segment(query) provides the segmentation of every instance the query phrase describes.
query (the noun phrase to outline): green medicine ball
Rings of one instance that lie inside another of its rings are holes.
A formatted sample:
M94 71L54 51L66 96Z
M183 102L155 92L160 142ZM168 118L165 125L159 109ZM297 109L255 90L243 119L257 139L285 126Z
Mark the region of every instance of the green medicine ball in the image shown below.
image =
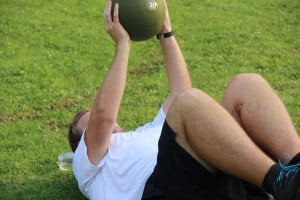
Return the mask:
M130 34L131 40L136 41L143 41L149 39L155 35L158 34L163 24L165 15L165 11L164 4L163 0L112 0L112 14L114 7L115 3L119 3L119 19L122 25L126 30Z

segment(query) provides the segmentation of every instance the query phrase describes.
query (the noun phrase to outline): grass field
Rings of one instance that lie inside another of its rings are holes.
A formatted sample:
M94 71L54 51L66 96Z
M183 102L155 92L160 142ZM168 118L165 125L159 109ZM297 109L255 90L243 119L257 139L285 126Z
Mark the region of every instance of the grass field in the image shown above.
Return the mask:
M102 17L105 0L47 0L0 0L0 150L0 199L83 199L71 171L60 171L56 164L58 154L70 151L66 137L68 124L76 111L90 106L94 95L111 61L115 45L105 32ZM258 73L267 79L285 103L299 133L300 125L300 2L296 0L251 1L239 0L173 0L168 3L175 33L187 62L194 86L202 89L219 101L228 80L237 73L248 72ZM159 44L156 38L143 42L133 43L129 65L128 82L120 111L119 122L125 129L129 130L152 119L168 91Z

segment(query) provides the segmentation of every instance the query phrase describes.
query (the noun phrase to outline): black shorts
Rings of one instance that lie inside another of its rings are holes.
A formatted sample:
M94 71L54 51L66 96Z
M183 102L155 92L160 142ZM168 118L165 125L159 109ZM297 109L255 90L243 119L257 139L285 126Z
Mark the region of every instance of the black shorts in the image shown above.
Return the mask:
M184 150L175 140L175 134L165 121L159 141L159 149L156 166L152 174L146 182L142 199L145 200L221 200L269 200L268 196L260 189L254 186L244 182L239 179L224 173L218 171L215 175L211 173Z

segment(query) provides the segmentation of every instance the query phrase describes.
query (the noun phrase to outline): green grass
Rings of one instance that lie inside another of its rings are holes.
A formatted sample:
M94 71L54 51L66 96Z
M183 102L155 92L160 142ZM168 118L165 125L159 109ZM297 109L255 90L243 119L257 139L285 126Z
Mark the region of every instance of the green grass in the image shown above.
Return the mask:
M105 1L88 0L84 1L76 0L0 0L0 135L0 199L82 199L72 172L59 171L56 163L58 154L70 151L66 137L68 124L76 111L90 106L94 95L111 61L115 45L105 32L102 17ZM223 0L210 0L188 1L173 0L168 3L176 36L184 54L189 68L194 86L202 89L219 101L230 77L242 72L257 72L267 79L286 104L299 134L300 126L300 33L300 3L296 0L253 1ZM132 51L129 65L128 82L120 113L119 121L122 126L129 130L152 119L160 104L166 96L168 92L159 43L154 37L149 41L132 43Z

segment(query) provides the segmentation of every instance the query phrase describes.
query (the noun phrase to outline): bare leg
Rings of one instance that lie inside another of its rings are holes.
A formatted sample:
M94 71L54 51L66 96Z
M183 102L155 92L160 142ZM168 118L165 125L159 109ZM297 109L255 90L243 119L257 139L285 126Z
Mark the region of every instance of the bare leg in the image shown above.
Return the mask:
M254 184L261 187L264 178L267 172L274 163L274 161L267 156L258 148L241 127L224 108L207 95L199 90L194 89L190 89L178 96L170 108L167 117L167 121L176 134L176 141L193 156L200 158L222 171L241 178Z
M289 115L284 105L269 85L261 76L254 74L240 74L233 79L228 86L225 92L222 103L225 109L229 111L236 120L244 129L252 140L264 151L271 156L274 160L278 161L279 158L285 159L287 158L282 157L284 152L288 153L292 158L296 153L300 152L300 139Z

